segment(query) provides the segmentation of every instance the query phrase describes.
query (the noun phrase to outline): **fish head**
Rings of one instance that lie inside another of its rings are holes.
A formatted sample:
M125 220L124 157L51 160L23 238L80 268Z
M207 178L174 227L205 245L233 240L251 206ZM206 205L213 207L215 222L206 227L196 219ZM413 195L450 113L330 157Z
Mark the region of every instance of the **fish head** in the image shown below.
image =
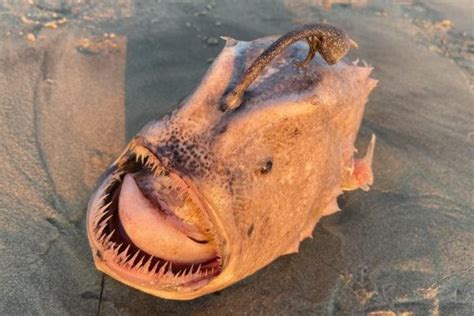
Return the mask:
M375 85L375 80L368 78L372 68L341 62L331 66L318 55L307 67L298 67L293 61L304 59L307 49L305 43L295 43L273 61L249 88L240 107L232 111L219 110L221 99L240 78L256 57L274 41L274 36L246 42L229 39L194 92L172 113L147 125L132 139L124 152L103 175L88 207L87 229L95 263L98 269L126 284L159 297L182 300L192 299L224 288L252 274L282 255L296 251L301 240L311 233L313 227L341 191L344 164L352 157L354 142L368 95Z

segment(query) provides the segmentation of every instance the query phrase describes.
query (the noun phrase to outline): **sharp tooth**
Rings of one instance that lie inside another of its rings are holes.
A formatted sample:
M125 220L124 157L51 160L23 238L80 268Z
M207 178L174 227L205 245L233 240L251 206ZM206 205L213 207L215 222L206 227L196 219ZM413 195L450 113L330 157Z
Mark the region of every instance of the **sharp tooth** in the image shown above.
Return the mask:
M98 241L102 244L104 244L104 241L106 237L106 234L102 234L98 239Z
M133 262L130 257L130 255L127 255L124 260L122 264L122 266L129 266L129 264L131 269L131 265L133 264Z
M150 271L150 274L157 274L158 272L158 266L160 262L158 259L156 263L154 266Z
M128 244L124 251L121 253L121 255L126 256L128 256L128 252L130 248L131 244Z
M98 203L95 205L102 205L102 204L109 194L107 193L105 194L103 194L100 198L96 203Z
M180 277L185 279L186 278L188 277L188 269L184 268L182 271L182 275L181 273Z
M112 242L111 241L108 245L107 249L112 250L110 251L114 252L114 248L116 244L117 243Z
M159 277L163 277L167 268L167 267L169 264L168 260L167 262L164 263L160 269L157 276Z
M107 226L108 225L104 224L102 225L98 228L98 230L96 234L97 238L99 238L99 240L103 238L106 235L103 235L103 232L106 226L107 228Z
M197 271L195 272L198 274L202 274L203 272L203 267L201 263L198 267Z
M115 230L116 229L112 230L113 231L109 233L109 236L108 234L104 241L104 244L108 244L109 243L111 238L115 231Z
M194 264L192 264L187 274L187 276L191 276L193 274Z
M130 260L131 265L133 266L133 265L137 258L140 251L141 250L137 250L136 252Z
M165 277L169 276L169 273L171 269L172 265L172 263L170 262L168 262L166 268L164 272L163 270L163 277Z
M129 260L130 256L127 256L121 260L121 264L122 266L126 266L128 265L130 261Z
M102 225L106 225L108 221L112 218L113 214L110 214L110 215L105 218L105 219L101 221L99 225L102 226Z
M119 256L120 257L122 261L126 261L128 256L128 251L130 248L130 244L128 244L128 245L125 249L125 250L120 253Z
M144 259L144 256L142 256L140 260L135 267L135 270L138 271L142 271Z
M166 273L166 276L171 277L169 276L174 276L172 270L172 262L170 262L168 269Z
M109 208L112 203L113 202L110 202L105 205L104 205L98 209L97 214L95 218L95 223L98 223L103 216L109 212L108 208Z
M191 272L191 275L194 276L200 275L201 273L202 264L199 264L197 268L194 272Z
M172 275L176 278L180 278L181 273L182 275L183 270L178 271L176 274Z
M106 193L102 195L98 202L98 203L102 204L104 200L105 200L108 195L108 193Z
M102 213L103 214L98 214L95 219L93 223L94 226L97 226L102 219L103 221L104 216L105 216L111 212L108 210Z
M149 272L149 270L153 257L154 256L150 256L149 260L145 263L144 268L144 272Z
M114 250L114 254L117 258L119 254L119 249L122 247L123 243L120 243Z
M190 265L192 266L187 269L186 270L183 277L187 277L191 274L189 273L192 273L193 265Z

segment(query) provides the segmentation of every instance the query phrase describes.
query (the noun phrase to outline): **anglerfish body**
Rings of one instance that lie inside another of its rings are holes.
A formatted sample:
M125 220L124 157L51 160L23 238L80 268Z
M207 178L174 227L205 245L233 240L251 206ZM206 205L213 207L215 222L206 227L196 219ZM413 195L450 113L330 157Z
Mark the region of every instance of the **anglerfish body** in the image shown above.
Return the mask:
M341 30L327 24L309 24L292 31L279 38L268 37L246 42L229 39L196 90L171 114L144 127L132 140L124 152L105 172L89 204L87 219L87 229L95 263L98 269L128 285L163 298L188 300L222 289L252 274L282 255L297 252L299 243L311 234L319 219L338 210L336 198L343 190L366 189L373 181L371 163L375 141L373 136L364 159L354 159L354 143L369 93L377 83L369 77L372 68L359 66L355 63L345 63L341 59L355 43Z

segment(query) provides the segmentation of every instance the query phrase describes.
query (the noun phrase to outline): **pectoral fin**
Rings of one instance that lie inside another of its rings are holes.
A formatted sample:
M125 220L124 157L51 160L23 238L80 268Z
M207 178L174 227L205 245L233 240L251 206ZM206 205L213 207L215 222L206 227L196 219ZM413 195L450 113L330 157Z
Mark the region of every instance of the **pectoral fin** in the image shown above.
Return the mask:
M348 191L355 190L360 188L365 191L368 191L373 182L372 162L373 158L376 139L375 134L372 134L372 137L367 149L365 157L358 159L352 159L352 166L350 166L342 184L342 190Z

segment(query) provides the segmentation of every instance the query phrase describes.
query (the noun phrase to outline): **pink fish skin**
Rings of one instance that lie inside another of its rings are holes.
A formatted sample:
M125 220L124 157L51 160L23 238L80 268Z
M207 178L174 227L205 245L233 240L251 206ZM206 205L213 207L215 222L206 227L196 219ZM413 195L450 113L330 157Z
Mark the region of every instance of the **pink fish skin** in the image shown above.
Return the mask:
M374 153L375 135L370 142L364 158L354 159L354 145L369 94L378 82L369 77L373 68L342 60L349 48L357 45L342 30L326 24L311 24L296 29L280 37L266 37L247 42L227 38L225 46L193 93L172 113L145 126L131 141L123 153L106 171L89 203L87 219L88 236L97 268L124 283L148 293L168 299L189 300L224 288L254 273L282 255L297 252L300 241L310 236L320 218L339 210L336 200L343 190L368 189L373 181L371 166Z

